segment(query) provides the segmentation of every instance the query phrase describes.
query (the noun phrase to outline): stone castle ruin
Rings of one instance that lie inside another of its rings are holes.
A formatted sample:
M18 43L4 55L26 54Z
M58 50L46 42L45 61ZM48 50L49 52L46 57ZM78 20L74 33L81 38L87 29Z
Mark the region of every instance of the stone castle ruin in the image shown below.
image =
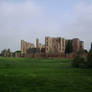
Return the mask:
M65 39L60 37L54 38L56 37L45 37L45 43L43 46L39 41L39 39L36 39L36 47L34 44L27 42L23 40L21 40L21 56L26 56L30 57L35 56L41 56L45 55L43 56L50 55L64 55L65 53L66 45L68 40ZM79 40L78 38L75 38L71 40L72 44L73 52L75 52L75 53L79 51L80 49L84 49L84 42Z

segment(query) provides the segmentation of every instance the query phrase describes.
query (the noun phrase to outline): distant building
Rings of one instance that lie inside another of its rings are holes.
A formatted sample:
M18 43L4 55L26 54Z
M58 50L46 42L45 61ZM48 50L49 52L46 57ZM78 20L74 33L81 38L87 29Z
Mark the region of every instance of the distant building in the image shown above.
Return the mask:
M21 57L21 51L16 51L12 54L14 54L14 57Z
M74 52L78 52L80 49L84 49L84 42L79 40L78 38L74 38L76 39L72 39L72 44L73 50Z
M46 53L64 53L65 51L66 44L66 40L65 39L60 37L56 38L46 37L45 40L45 47Z
M65 39L60 37L54 38L56 37L45 37L45 43L43 46L39 41L39 39L36 39L36 46L34 46L34 44L26 42L27 41L21 40L21 55L24 56L36 54L65 54L66 44L68 40ZM78 52L80 49L84 49L84 42L79 40L78 38L75 38L71 40L72 42L72 47L74 52Z
M26 42L27 41L21 40L21 53L22 55L26 55L27 54L27 50L31 48L34 48L35 47L34 44Z

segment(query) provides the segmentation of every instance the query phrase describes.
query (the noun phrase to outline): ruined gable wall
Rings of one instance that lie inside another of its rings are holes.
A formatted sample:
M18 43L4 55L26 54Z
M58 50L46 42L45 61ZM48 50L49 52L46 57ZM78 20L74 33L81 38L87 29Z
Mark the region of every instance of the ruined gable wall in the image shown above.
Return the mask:
M26 42L27 41L21 40L21 54L26 54L28 49L30 48L34 48L35 47L34 44Z

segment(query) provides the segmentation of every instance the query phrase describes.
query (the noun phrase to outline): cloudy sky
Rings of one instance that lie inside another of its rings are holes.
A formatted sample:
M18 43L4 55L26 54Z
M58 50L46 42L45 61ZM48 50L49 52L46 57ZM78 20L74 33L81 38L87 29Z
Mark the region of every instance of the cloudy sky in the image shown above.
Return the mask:
M77 37L84 41L85 41L85 48L89 49L90 48L90 44L92 41L92 0L0 0L0 51L4 49L5 48L11 48L12 51L19 50L20 50L20 41L23 39L29 42L35 43L36 38L40 38L40 42L44 43L44 40L45 36L58 37L64 37L67 39L77 38Z

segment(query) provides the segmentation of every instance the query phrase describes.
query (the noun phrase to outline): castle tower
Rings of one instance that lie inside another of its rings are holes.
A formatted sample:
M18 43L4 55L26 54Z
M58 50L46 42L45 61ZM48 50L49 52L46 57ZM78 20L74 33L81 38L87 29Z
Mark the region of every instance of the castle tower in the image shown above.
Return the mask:
M26 54L26 44L24 40L21 40L21 52L22 56L24 54Z
M80 49L84 49L84 41L80 41Z
M39 39L36 39L36 48L39 48Z
M76 38L72 40L72 44L73 50L74 52L78 52L80 49L80 40L77 38Z
M65 51L65 46L66 40L64 38L58 37L57 38L45 37L45 52L48 53L64 53Z

